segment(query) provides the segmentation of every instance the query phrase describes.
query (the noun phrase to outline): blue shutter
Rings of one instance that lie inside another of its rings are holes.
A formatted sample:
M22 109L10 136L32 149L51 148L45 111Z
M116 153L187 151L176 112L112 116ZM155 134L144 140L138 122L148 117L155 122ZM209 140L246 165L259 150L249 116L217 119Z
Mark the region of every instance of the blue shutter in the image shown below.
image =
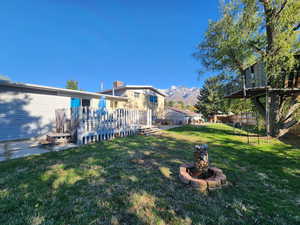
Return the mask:
M99 107L98 112L101 114L99 115L103 115L107 112L106 105L106 100L104 96L102 96L99 100L99 102L98 109Z
M71 98L71 108L81 107L80 106L80 99L78 98Z

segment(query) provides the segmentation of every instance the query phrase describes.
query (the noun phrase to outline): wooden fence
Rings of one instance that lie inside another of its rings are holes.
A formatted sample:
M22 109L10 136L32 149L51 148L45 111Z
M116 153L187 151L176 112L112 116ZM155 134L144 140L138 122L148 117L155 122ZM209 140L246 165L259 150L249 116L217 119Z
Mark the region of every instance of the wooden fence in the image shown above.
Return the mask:
M118 109L112 112L102 112L98 109L94 109L89 107L81 107L79 108L72 108L70 113L71 115L71 133L73 137L75 137L77 144L85 144L105 140L109 140L115 137L122 137L136 134L139 128L146 127L151 127L152 121L152 115L150 110L146 111L135 110L125 109Z

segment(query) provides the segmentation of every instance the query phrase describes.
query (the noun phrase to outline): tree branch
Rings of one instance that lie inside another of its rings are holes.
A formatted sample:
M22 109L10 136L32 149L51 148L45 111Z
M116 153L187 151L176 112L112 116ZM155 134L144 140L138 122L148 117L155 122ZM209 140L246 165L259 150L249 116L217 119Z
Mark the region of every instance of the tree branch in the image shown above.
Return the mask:
M289 0L285 0L281 6L279 10L275 15L275 17L278 17L282 11L285 7L288 1Z
M281 137L287 133L289 132L287 131L291 130L289 129L296 125L300 123L298 122L300 121L292 120L288 122L283 125L280 130L278 135L277 136L277 137Z
M252 101L260 114L261 114L261 115L264 119L266 112L266 110L263 104L259 101L259 97L255 97L257 98L253 98Z
M229 49L230 57L231 57L234 62L235 60L235 62L237 65L240 71L243 70L243 64L235 57L235 53L233 49Z
M294 119L291 119L286 122L282 124L281 129L288 129L295 125L299 123L299 121Z
M293 105L289 110L287 114L282 122L284 122L291 118L291 117L294 113L294 112L300 108L300 103L297 103Z
M254 43L250 42L249 45L249 47L253 48L254 50L262 56L266 56L264 55L266 54L264 50L256 46Z
M278 117L279 115L280 119L281 120L283 116L282 117L284 108L285 103L284 105L285 101L284 102L285 98L283 95L280 95L279 111Z

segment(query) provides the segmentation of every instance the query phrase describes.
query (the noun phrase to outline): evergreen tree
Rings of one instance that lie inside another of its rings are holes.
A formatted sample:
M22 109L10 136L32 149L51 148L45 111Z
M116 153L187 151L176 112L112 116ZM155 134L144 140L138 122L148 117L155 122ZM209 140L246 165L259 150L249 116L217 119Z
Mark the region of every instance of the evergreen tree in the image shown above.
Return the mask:
M229 108L228 107L228 100L223 98L224 92L224 86L226 81L227 81L226 77L222 74L220 75L211 77L205 80L203 87L200 89L200 93L198 97L198 101L195 106L197 112L202 114L207 118L210 116L217 114L220 112L223 113L227 113Z

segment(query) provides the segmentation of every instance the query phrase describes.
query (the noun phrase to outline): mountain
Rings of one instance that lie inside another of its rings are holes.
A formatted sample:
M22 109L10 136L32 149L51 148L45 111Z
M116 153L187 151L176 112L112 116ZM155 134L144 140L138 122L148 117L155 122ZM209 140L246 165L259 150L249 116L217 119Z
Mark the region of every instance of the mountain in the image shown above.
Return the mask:
M173 85L168 89L162 89L161 91L167 95L166 100L169 101L173 101L177 102L180 101L184 102L185 105L194 105L197 101L197 97L199 94L199 88L194 87L190 88L183 86L177 86Z

